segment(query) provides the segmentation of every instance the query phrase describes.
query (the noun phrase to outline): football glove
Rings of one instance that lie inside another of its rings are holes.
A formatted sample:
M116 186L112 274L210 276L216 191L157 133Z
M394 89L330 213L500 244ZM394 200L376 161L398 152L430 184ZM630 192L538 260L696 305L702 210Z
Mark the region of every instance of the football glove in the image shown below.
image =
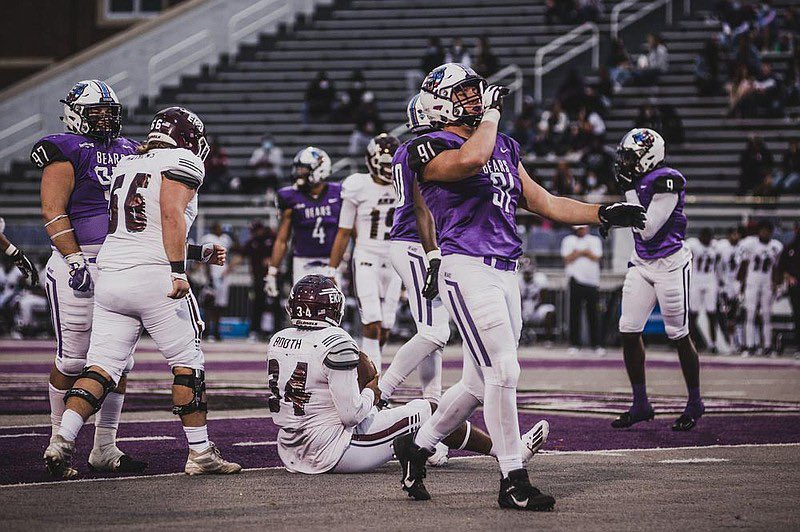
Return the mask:
M82 252L77 252L66 256L65 259L68 264L70 278L68 282L69 286L74 290L80 292L88 292L92 287L92 281L90 273L88 269L88 264Z
M484 112L489 109L495 109L502 112L503 98L509 94L509 89L506 87L498 85L489 85L483 90L482 100Z
M9 246L9 248L5 251L25 278L30 280L32 286L35 286L39 284L39 276L38 272L29 259L25 255L21 249L15 247Z
M609 229L613 227L632 227L640 230L644 228L646 220L645 209L640 205L632 203L622 202L611 203L600 207L598 215L602 228Z
M429 261L424 286L422 292L423 297L430 300L435 298L439 294L438 283L439 270L441 262L441 254L439 250L436 250L426 253Z
M268 297L277 297L279 294L277 286L277 281L278 269L273 266L269 266L267 275L265 278L265 284L264 291Z

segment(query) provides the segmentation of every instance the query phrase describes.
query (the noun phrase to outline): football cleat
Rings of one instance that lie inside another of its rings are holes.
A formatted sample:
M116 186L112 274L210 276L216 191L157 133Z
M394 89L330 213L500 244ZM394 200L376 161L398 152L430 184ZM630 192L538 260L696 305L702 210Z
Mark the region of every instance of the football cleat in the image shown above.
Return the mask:
M612 428L627 428L642 421L648 421L654 419L655 413L653 408L648 403L648 407L646 411L633 413L629 411L622 414L611 423Z
M408 496L416 500L429 500L431 497L424 484L423 480L426 476L426 461L433 453L425 449L420 447L414 443L414 434L409 433L396 437L393 441L394 453L400 464L403 477L401 483L402 489L408 493Z
M57 435L52 438L43 456L48 471L53 477L63 479L69 479L74 477L78 474L77 470L71 467L71 461L75 446L75 442L66 441L62 436Z
M683 414L673 423L672 428L673 431L688 431L693 428L704 413L705 409L704 404L700 402L699 406L690 406L688 405Z
M240 464L225 461L222 457L217 447L211 442L210 446L202 452L190 451L184 470L187 475L220 474L232 474L239 473L242 469Z
M427 458L427 464L433 467L442 467L448 464L449 458L448 459L449 448L444 444L440 442L436 446L434 454Z
M94 447L90 453L88 461L90 470L94 472L138 473L145 471L148 465L146 462L136 460L127 455L114 445L108 445L100 449Z
M546 441L549 434L549 424L546 420L542 420L537 423L527 432L522 437L522 441L524 445L522 455L523 464L526 464L541 448Z
M552 510L555 504L555 500L552 496L545 494L530 484L527 470L522 469L510 471L508 477L502 479L500 489L498 500L500 507L511 509L533 511L548 511Z

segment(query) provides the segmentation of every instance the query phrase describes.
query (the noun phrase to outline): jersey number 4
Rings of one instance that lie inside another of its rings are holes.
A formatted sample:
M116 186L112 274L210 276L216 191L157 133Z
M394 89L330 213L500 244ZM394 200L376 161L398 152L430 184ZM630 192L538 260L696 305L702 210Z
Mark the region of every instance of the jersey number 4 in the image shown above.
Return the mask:
M287 381L284 387L284 394L282 397L280 391L278 384L280 372L280 367L277 359L268 359L269 387L271 395L268 400L269 408L271 412L276 413L280 411L282 400L293 404L294 414L298 416L305 415L304 407L310 400L311 394L305 391L308 365L306 362L298 362L291 376Z
M145 200L138 190L147 188L150 180L150 175L145 173L137 173L131 182L123 201L118 191L122 187L125 175L117 176L110 191L109 210L109 219L108 234L116 233L118 227L120 200L124 214L126 230L130 233L135 233L144 231L147 225L147 220L145 210Z

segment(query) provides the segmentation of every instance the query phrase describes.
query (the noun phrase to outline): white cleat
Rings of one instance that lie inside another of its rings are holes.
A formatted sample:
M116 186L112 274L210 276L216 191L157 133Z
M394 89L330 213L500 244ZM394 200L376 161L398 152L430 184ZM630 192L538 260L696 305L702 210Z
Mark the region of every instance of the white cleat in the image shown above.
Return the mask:
M549 433L549 424L546 420L542 420L537 423L527 432L522 436L523 448L522 458L523 464L526 464L541 448L547 440Z
M189 451L189 455L185 467L185 474L190 475L215 474L232 474L239 473L242 468L239 464L225 461L221 456L219 450L212 442L205 451L199 453L192 450Z
M45 451L44 456L45 464L49 472L53 477L63 479L69 479L74 477L78 474L77 470L71 467L71 461L75 446L75 442L66 441L63 437L57 435L52 438L50 443Z
M126 454L114 445L107 445L101 448L93 448L90 453L88 461L90 470L96 472L136 473L144 472L148 465L146 462L135 460Z
M449 448L444 444L440 442L436 445L434 454L427 458L427 464L433 467L441 467L447 465L449 458L448 459Z

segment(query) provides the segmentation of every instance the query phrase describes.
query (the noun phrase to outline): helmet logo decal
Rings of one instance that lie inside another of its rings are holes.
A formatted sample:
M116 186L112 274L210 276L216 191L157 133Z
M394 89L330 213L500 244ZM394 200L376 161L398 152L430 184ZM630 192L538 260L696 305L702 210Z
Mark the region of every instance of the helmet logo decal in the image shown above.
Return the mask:
M440 66L435 69L428 75L424 81L422 88L425 90L433 92L437 89L443 80L445 75L446 67Z
M68 94L66 98L66 103L73 103L80 97L84 90L88 85L80 82L75 84Z
M653 135L647 130L642 130L633 134L633 140L639 145L649 149L654 145L655 139Z

